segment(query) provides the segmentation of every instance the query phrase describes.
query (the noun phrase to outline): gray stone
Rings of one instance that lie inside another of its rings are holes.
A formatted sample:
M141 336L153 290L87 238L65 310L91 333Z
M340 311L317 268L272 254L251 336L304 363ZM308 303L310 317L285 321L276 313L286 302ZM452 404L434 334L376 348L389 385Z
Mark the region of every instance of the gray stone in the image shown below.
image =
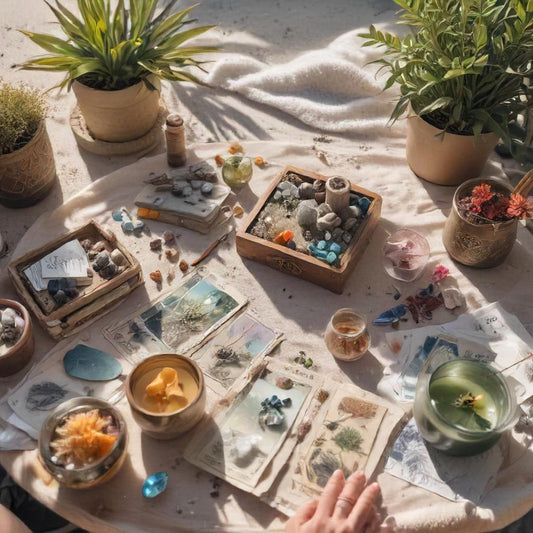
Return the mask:
M344 232L341 228L335 228L332 232L332 237L335 242L339 242L342 241L342 237Z
M320 192L315 194L315 199L319 205L325 202L326 194L325 192Z
M361 209L357 206L347 206L341 210L339 214L342 220L344 221L351 218L359 218L362 214L362 213Z
M326 186L325 181L317 179L317 180L314 181L312 186L315 193L325 192L325 188Z
M282 194L281 191L277 190L274 194L273 199L274 201L278 201L282 198Z
M332 210L328 203L323 203L318 206L318 211L319 217L322 217L327 214L332 212Z
M327 231L326 230L324 234L324 238L326 241L330 241L332 237L332 236L331 232Z
M204 182L200 180L191 180L189 183L193 190L200 190Z
M63 362L66 373L73 377L89 381L107 381L115 379L122 374L122 368L119 362L113 357L105 352L96 349L82 344L79 344L67 352L64 357Z
M201 192L203 195L208 196L212 194L213 188L213 184L208 182L204 182L201 187Z
M307 241L311 241L313 237L312 236L312 232L310 230L306 230L304 233L304 239Z
M351 232L353 233L358 224L358 220L355 218L349 218L345 220L346 221L342 224L342 228L346 231Z
M281 194L283 198L287 198L291 196L291 192L290 189L287 188L282 190Z
M297 221L300 226L309 227L315 225L317 221L318 215L316 208L312 207L302 202L299 206L297 210Z
M348 244L351 242L353 235L350 233L346 231L345 231L342 236L342 240L347 244Z
M277 185L277 189L281 191L290 189L291 185L292 185L290 182L286 181L282 181Z
M321 231L331 231L341 225L342 221L335 213L328 213L322 217L318 218L317 223L317 229Z
M299 198L299 190L297 186L293 184L292 183L290 188L289 188L291 196L292 196L295 198Z
M299 186L299 197L304 200L308 199L312 199L314 197L314 193L312 184L305 182Z

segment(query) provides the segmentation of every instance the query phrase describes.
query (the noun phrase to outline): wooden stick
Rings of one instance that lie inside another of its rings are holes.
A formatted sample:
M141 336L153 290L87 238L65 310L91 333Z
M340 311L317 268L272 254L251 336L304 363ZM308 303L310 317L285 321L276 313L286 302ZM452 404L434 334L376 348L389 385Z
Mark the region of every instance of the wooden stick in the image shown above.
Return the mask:
M530 353L525 357L503 369L498 372L502 373L515 366L519 364L532 357L533 357L533 352L531 353Z
M523 177L514 189L513 193L522 195L522 196L526 197L529 193L533 186L533 170L529 170Z
M214 242L196 259L192 262L191 261L190 266L195 266L197 265L207 257L218 245L225 240L231 231L228 231L228 232Z

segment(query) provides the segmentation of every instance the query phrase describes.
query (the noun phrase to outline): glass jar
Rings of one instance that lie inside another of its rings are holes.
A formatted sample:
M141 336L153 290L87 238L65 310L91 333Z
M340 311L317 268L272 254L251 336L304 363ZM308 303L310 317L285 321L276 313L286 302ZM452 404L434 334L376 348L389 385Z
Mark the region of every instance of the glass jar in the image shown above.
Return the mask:
M517 417L517 406L514 394L502 374L485 363L474 360L455 358L441 364L431 372L432 362L428 360L419 375L414 403L414 415L419 431L427 443L447 454L460 456L475 455L488 449L496 443L503 432L515 424Z
M370 345L370 336L367 330L367 322L365 316L352 309L344 308L339 310L334 314L329 322L324 335L325 344L332 355L338 359L345 361L356 361L366 353Z
M233 155L225 159L222 168L222 176L225 183L233 189L238 189L246 185L250 181L253 171L252 162L249 157L238 155Z

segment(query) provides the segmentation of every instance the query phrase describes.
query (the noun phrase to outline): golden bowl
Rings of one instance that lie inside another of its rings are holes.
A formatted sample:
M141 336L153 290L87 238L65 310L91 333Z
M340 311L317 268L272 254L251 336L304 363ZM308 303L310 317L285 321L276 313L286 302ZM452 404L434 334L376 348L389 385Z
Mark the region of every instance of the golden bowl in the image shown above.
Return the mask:
M101 399L89 397L80 397L68 400L62 403L52 411L43 424L40 432L38 446L39 458L45 469L60 483L74 489L83 489L90 488L110 480L120 469L125 459L128 437L126 424L119 410L109 403ZM70 416L90 411L98 408L102 414L111 417L118 431L118 435L112 447L106 455L82 467L77 468L58 460L56 453L51 446L52 441L57 437L56 429Z
M132 369L125 382L126 394L134 419L146 434L157 439L172 439L187 432L201 420L205 411L206 397L205 382L203 374L196 362L185 356L177 354L157 354L145 359ZM169 413L159 413L155 411L151 411L142 406L140 400L134 396L135 387L146 374L161 370L166 367L175 368L179 373L180 368L188 372L196 382L198 389L196 397L185 407Z

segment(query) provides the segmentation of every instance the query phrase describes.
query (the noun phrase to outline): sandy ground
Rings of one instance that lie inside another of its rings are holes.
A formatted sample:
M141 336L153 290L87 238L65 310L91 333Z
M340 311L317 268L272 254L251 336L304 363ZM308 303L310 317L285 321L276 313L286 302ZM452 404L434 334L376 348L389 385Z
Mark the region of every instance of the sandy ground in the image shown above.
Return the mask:
M204 40L223 47L225 52L243 53L271 64L287 61L308 50L322 48L341 34L358 27L365 28L371 23L394 20L394 5L391 0L337 0L329 3L318 0L281 1L241 0L204 0L194 13L200 24L218 24ZM224 91L188 84L166 84L163 92L168 108L182 115L186 123L188 142L209 142L238 139L290 141L299 144L314 145L324 140L323 133L307 126L284 113L252 102L241 96ZM56 161L58 182L49 196L34 207L14 210L0 206L0 229L11 251L31 224L42 214L52 210L85 186L118 168L135 161L138 156L118 157L96 156L78 148L69 125L69 115L76 102L73 94L52 89L48 94L49 109L47 123ZM28 58L40 54L42 50L16 29L60 34L52 13L43 0L1 0L0 9L0 77L9 82L25 82L47 91L60 81L61 74L19 70L16 66ZM327 135L328 147L349 149L351 144L365 139L356 135ZM76 11L76 0L64 0L63 5ZM6 268L8 257L0 261L0 268ZM162 143L151 155L165 150ZM183 1L179 7L186 7L194 2Z

